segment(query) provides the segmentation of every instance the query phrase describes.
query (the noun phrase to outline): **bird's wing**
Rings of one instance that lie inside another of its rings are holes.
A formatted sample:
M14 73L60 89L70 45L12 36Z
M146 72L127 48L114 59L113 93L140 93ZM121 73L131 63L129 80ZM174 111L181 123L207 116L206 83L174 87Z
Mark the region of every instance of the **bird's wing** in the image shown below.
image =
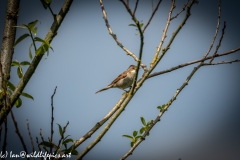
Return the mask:
M116 83L121 79L125 78L127 75L128 70L125 71L116 78L113 80L111 84L109 84L109 86Z

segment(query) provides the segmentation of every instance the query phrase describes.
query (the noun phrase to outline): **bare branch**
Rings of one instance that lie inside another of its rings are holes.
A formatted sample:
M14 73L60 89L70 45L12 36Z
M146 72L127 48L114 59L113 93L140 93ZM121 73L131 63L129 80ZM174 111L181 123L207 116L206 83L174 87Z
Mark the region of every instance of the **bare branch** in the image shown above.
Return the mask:
M152 13L150 17L143 30L143 32L144 32L150 23L153 17L158 9L159 6L162 1L163 0L159 0L159 1ZM153 1L152 3L152 8L153 6Z
M53 120L54 122L53 112L54 108L53 103L53 99L56 92L57 86L56 86L54 90L54 92L51 97L51 109L52 107L51 114L51 132L50 143L51 145L52 143L54 130L53 129ZM53 148L52 144L50 147L50 153L52 153L52 146Z
M41 152L42 151L38 141L38 138L36 136L36 142L38 146L39 151ZM41 157L41 160L43 160L43 157Z
M203 61L210 59L214 58L212 57L214 56L209 56L204 59L203 58L189 62L175 66L176 67L172 67L168 69L158 72L153 73L148 76L148 78L152 78L152 77L167 73L173 71L187 66L190 65ZM229 52L225 52L221 54L215 54L214 57L219 57L234 53L240 50L240 48L236 48L236 49L228 51Z
M222 29L222 33L221 37L219 41L219 43L216 47L216 49L212 57L212 58L209 63L212 63L213 59L214 61L214 56L217 54L218 50L221 45L222 40L224 35L226 26L226 22L224 20L224 27Z
M42 132L42 129L40 129L40 136L43 143L44 139ZM43 146L44 150L49 153L49 152L45 146Z
M171 18L170 20L174 20L173 19L178 17L181 13L182 12L184 11L187 6L189 2L189 0L188 0L186 4L184 4L184 6L181 11Z
M91 137L91 135L97 131L112 115L118 110L120 106L126 98L127 97L126 94L123 94L123 95L118 102L112 109L102 120L97 123L96 124L95 126L82 137L80 139L76 140L75 144L68 148L75 148L79 146L81 144L87 139Z
M133 15L135 15L135 11L136 12L139 0L136 0L136 2L134 10ZM129 5L128 4L128 6L129 6Z
M173 10L175 5L175 0L172 0L172 4L170 9L169 12L167 22L165 28L164 28L162 37L159 45L158 46L154 57L153 60L150 65L151 70L155 69L154 68L164 55L169 47L168 46L167 49L166 48L162 55L158 58L159 54L165 39L168 36L166 36L168 29L168 28L170 24L170 20L172 13ZM171 39L169 42L169 46L171 45ZM171 37L174 38L174 36Z
M221 0L219 0L219 4L218 7L219 5L218 14L218 21L216 29L215 34L213 38L212 42L209 48L209 49L204 56L204 58L206 58L210 52L215 41L216 37L217 36L220 24L221 9L220 3L221 5L220 1Z
M212 65L226 64L230 64L236 62L240 62L240 60L239 59L235 59L237 60L225 61L213 63L204 63L203 66Z
M28 154L27 148L25 144L24 140L18 128L18 126L13 113L12 109L10 109L12 119L16 130L15 131L17 134L20 140L25 152ZM26 159L31 160L29 158Z
M111 28L108 22L107 15L107 14L104 7L102 0L98 1L100 2L101 10L102 8L103 18L104 20L110 35L111 35L119 47L123 49L126 53L126 54L131 56L137 63L139 60L136 56L136 55L131 52L121 44L117 38L116 34L113 33ZM142 63L141 62L141 66L146 72L147 68L146 65L145 65ZM127 5L124 1L123 3L127 6Z
M7 118L5 118L4 121L4 127L5 125L4 132L4 141L2 147L2 152L5 153L7 144L7 129L8 131L7 124Z
M33 140L31 134L29 125L28 118L26 122L27 124L28 133L29 135L32 147L32 152L34 152L35 151L34 146ZM35 159L34 156L33 159Z

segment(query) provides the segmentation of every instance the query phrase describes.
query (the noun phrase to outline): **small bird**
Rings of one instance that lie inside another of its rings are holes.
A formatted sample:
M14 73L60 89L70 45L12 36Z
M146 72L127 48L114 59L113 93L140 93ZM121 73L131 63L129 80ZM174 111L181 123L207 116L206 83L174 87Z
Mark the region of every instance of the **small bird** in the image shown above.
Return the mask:
M130 65L128 69L118 76L117 78L113 80L111 84L110 84L106 87L96 92L95 94L102 91L112 88L118 88L123 90L131 86L133 82L134 78L136 74L136 69L138 68L134 65Z

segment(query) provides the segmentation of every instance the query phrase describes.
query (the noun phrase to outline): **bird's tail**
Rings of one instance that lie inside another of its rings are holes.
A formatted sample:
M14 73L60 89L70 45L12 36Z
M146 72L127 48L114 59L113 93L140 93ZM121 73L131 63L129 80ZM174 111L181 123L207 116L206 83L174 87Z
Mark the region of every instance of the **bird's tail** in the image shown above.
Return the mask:
M97 93L108 89L112 87L110 86L108 86L96 92L95 94L97 94Z

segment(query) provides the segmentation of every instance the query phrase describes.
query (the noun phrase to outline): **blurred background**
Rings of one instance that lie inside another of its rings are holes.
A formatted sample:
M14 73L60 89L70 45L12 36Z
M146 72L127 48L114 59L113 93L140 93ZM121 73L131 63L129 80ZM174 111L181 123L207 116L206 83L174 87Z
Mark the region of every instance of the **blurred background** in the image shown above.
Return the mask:
M66 134L75 140L79 139L107 114L118 101L124 91L117 89L112 89L95 94L95 92L111 83L115 78L132 64L136 64L132 57L128 56L115 42L109 34L104 22L100 6L98 1L74 1L57 34L51 44L55 52L50 51L49 57L45 55L29 82L24 91L34 96L34 101L22 97L23 105L19 108L14 107L13 111L19 127L29 151L31 151L31 146L25 119L29 120L31 133L36 147L36 137L40 138L39 133L41 128L45 139L50 136L51 108L51 96L56 86L58 86L54 99L54 142L58 143L59 136L57 123L63 126L70 121ZM240 125L239 110L240 98L239 93L240 63L233 63L224 65L206 66L199 69L185 88L163 116L160 122L151 130L150 135L134 152L128 159L177 160L234 160L240 160ZM131 101L128 106L100 142L83 159L90 160L98 159L105 160L120 159L130 148L130 140L121 136L125 134L132 135L132 131L141 129L140 115L148 121L156 118L159 113L157 106L167 103L197 64L195 64L147 80ZM210 1L203 0L193 6L191 12L191 16L174 41L170 49L153 72L161 71L190 61L202 58L209 48L216 29L218 13L218 0ZM138 57L140 40L135 27L128 26L134 22L120 1L103 0L110 25L121 43ZM240 47L240 28L239 1L232 1L222 0L220 30L211 53L212 55L220 38L224 20L227 25L222 43L218 53L223 53ZM161 38L171 4L171 1L163 1L150 24L144 34L145 38L142 61L149 67ZM18 24L25 24L39 19L37 36L43 39L51 26L53 18L49 10L45 10L40 1L33 1L21 0ZM7 151L11 151L16 154L23 150L21 143L15 131L11 117L8 115L8 136ZM12 59L20 61L29 61L28 50L31 43L30 37L17 45ZM146 24L152 12L152 2L140 0L136 15L139 20ZM185 11L179 17L171 22L164 45L165 46L173 33L185 16ZM5 21L7 1L0 1L0 31L2 36ZM240 58L240 51L227 56L216 58L214 62L226 61ZM96 137L103 127L77 148L79 154ZM64 2L63 0L54 0L51 5L53 12L57 14ZM12 67L10 81L17 86L19 80L16 67ZM176 7L172 14L175 15L181 10L186 1L176 1ZM16 38L28 31L18 28ZM130 6L133 10L135 1L130 0ZM154 7L159 1L153 0ZM141 68L139 78L144 72ZM24 72L28 68L23 68Z

